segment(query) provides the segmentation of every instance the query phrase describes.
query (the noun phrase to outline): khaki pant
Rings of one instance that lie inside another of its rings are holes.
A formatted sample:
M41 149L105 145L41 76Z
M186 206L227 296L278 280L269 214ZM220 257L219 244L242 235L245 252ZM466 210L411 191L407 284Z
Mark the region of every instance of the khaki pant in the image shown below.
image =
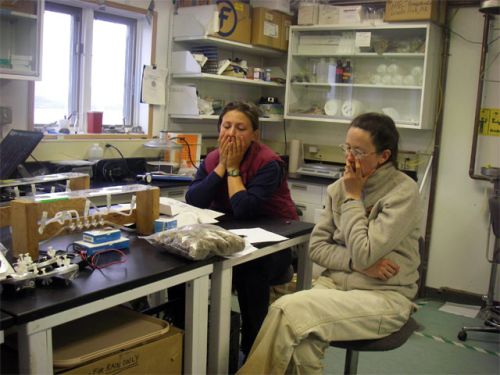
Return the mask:
M360 290L344 291L336 290L332 280L321 276L313 289L284 296L277 300L271 307L244 366L238 371L238 375L265 375L290 373L311 375L323 373L322 359L330 341L337 341L381 338L399 330L408 319L412 311L413 303L399 293L391 291Z

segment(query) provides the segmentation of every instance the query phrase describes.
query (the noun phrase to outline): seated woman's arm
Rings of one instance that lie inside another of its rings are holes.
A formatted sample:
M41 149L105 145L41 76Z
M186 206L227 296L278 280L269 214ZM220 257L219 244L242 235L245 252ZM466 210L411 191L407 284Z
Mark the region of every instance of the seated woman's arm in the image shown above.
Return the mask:
M259 217L262 213L262 208L266 201L271 198L280 185L284 176L284 170L277 161L271 161L263 167L259 169L254 177L247 184L244 190L241 190L234 194L230 199L234 217L239 219Z
M352 261L352 268L358 270L364 270L386 256L396 248L404 238L408 237L415 229L415 222L420 216L420 199L416 183L410 183L399 187L397 192L385 198L381 201L382 206L376 218L369 221L366 212L365 207L361 201L351 201L341 205L342 230Z
M190 185L185 197L186 203L201 208L209 208L218 190L222 188L224 180L214 171L209 174L206 171L204 162L202 162L193 181Z
M323 212L319 221L314 228L311 237L309 247L309 253L312 261L319 265L331 270L350 272L351 270L350 265L351 255L345 246L334 240L334 234L337 228L333 219L332 204L332 199L328 194L327 199L326 207Z

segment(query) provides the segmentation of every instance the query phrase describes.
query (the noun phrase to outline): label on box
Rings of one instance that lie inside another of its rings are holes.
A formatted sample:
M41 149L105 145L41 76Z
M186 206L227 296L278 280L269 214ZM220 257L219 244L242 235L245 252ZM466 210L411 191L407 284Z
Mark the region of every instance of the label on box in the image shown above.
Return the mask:
M154 221L154 233L159 232L171 229L177 228L178 223L177 219L165 218L160 218Z
M118 229L113 229L111 230L97 230L87 231L83 232L83 241L91 243L100 243L107 242L115 240L120 239L121 235L121 231Z
M91 256L97 252L105 250L116 249L125 249L129 247L130 242L128 238L123 237L118 240L100 243L91 243L83 241L75 241L75 247L85 251L87 256Z
M263 28L263 34L268 37L274 38L278 38L279 36L279 26L275 23L267 21L264 21Z

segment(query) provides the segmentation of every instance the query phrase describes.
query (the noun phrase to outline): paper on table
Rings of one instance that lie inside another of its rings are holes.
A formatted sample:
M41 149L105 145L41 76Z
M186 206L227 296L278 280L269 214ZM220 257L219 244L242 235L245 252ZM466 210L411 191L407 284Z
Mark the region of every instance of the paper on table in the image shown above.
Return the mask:
M165 98L166 84L167 70L158 68L154 66L149 66L145 65L143 71L142 83L141 102L152 104L161 105L165 105Z
M477 306L465 305L450 303L446 303L438 309L441 311L453 314L467 317L474 318L476 317L481 307Z
M288 238L260 228L250 228L246 229L231 229L230 232L234 233L240 236L244 236L246 240L251 243L268 242L275 242L282 241L288 239Z

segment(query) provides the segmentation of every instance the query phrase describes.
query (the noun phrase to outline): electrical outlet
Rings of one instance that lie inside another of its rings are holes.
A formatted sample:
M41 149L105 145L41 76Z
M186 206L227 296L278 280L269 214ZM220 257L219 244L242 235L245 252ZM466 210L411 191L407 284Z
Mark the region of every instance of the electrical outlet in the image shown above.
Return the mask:
M319 149L317 146L309 146L309 153L314 154L318 153Z
M0 107L0 125L12 124L12 108L10 107L2 107L4 106Z

